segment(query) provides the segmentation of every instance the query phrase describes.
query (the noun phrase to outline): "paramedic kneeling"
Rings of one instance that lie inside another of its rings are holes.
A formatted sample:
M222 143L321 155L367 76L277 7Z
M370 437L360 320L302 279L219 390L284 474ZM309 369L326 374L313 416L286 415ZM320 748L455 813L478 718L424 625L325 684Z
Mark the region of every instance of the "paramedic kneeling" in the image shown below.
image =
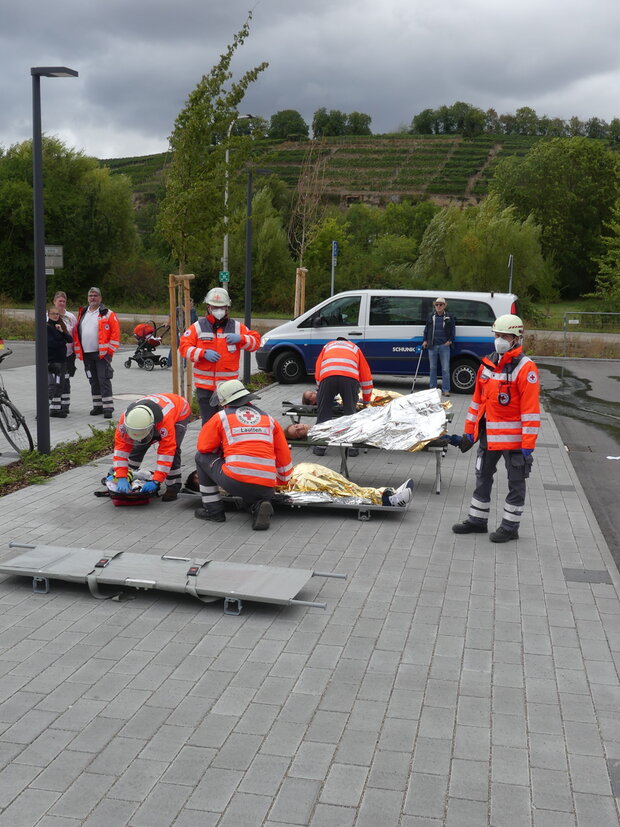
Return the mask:
M533 460L532 456L540 426L539 389L538 369L532 360L522 353L523 322L518 316L507 314L497 318L492 327L495 337L495 353L483 358L478 372L473 396L467 413L462 445L462 451L479 439L479 446L476 461L476 486L471 500L468 518L452 527L453 533L462 534L475 532L486 533L489 513L493 479L499 459L503 456L507 470L509 491L505 501L501 524L490 536L491 541L501 543L517 539L526 493L526 480L529 475Z
M225 522L224 508L219 491L220 486L233 496L240 497L251 509L253 530L268 530L273 510L271 502L276 485L285 485L291 476L292 468L291 452L281 427L270 415L249 403L256 398L238 379L220 383L212 402L223 407L203 425L198 438L196 460L202 507L194 512L196 517L217 522Z
M119 493L127 493L131 490L127 477L128 469L137 470L150 446L157 443L157 464L151 481L146 482L141 493L153 493L158 491L162 482L166 480L166 489L162 501L176 500L181 486L181 446L188 425L191 412L189 404L184 397L171 394L155 394L142 398L131 404L121 416L115 434L114 457L113 465Z

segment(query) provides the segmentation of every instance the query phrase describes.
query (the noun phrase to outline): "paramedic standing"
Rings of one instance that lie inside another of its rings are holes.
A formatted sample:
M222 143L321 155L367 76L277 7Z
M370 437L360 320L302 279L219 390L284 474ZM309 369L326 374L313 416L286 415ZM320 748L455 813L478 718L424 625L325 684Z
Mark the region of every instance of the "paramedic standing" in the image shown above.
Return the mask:
M193 363L193 375L203 426L217 411L217 407L211 404L211 400L219 384L239 377L240 350L257 351L260 345L260 333L247 328L244 324L229 318L230 298L228 292L222 288L212 288L207 294L204 300L207 306L206 316L197 320L182 335L179 346L179 354Z
M483 358L478 372L473 396L467 414L462 442L465 448L479 439L479 445L476 461L476 484L471 501L468 516L463 522L455 524L452 529L455 534L486 533L490 508L493 480L499 459L503 456L507 472L509 490L505 501L501 525L489 536L492 542L501 543L517 539L526 496L526 481L533 463L533 453L540 427L539 376L536 364L522 352L523 322L518 316L507 314L497 318L492 327L495 337L495 352Z
M91 287L88 292L88 305L78 308L77 322L73 331L73 342L76 356L84 362L85 373L90 383L93 407L89 415L102 415L107 419L112 418L113 406L112 377L113 377L112 358L120 343L120 325L116 314L103 305L101 292L98 287Z
M77 323L77 319L73 313L67 310L67 297L65 291L58 291L54 294L53 303L54 307L58 310L61 318L67 330L71 335L71 342L67 342L66 347L66 368L61 387L61 408L62 412L69 414L70 400L70 379L74 376L76 371L75 364L75 357L73 341L73 331Z
M315 367L315 378L318 384L317 401L317 424L332 419L334 399L338 394L341 396L344 415L349 415L356 412L359 393L361 389L363 406L370 404L373 387L372 375L368 363L359 347L346 339L340 338L326 344L318 356ZM314 455L323 456L326 451L325 446L314 446ZM356 456L359 449L349 449L349 456Z
M268 414L249 402L257 397L238 380L229 380L219 385L213 403L222 407L204 424L198 436L196 462L202 507L194 512L197 518L223 523L226 519L219 491L220 486L230 494L241 498L251 511L253 530L268 530L273 512L271 501L276 485L286 485L292 473L292 462L290 450L281 426Z
M149 447L157 444L157 462L151 481L146 482L141 489L141 493L153 493L158 491L162 483L166 480L166 490L162 498L163 502L175 500L181 487L181 446L188 426L191 410L186 399L176 394L166 393L146 396L131 404L120 417L115 435L113 464L115 475L118 481L117 490L122 493L129 493L131 489L128 478L128 471L138 469Z
M429 315L426 324L423 335L422 349L428 349L429 369L430 367L429 389L437 388L437 361L440 360L442 377L442 392L444 396L450 396L450 349L455 337L455 322L454 317L445 312L447 304L445 298L439 296L434 303L434 312Z

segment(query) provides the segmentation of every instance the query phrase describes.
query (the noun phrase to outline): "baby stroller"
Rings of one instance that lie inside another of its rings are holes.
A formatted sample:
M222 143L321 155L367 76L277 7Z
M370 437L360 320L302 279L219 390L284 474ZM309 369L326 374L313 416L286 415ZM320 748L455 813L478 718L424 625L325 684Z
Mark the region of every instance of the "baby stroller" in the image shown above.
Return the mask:
M157 347L161 344L163 336L169 331L169 325L162 325L158 327L153 320L149 322L138 324L134 329L134 335L137 341L137 347L135 353L124 362L124 366L129 369L133 360L140 367L150 372L157 365L164 369L168 367L167 356L162 356L156 352Z

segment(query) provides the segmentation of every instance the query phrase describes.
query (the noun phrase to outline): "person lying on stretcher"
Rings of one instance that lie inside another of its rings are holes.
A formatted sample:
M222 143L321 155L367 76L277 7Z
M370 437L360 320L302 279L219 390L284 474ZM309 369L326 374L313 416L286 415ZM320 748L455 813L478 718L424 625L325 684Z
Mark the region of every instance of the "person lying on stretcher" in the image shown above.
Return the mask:
M340 474L324 466L314 463L299 463L293 467L291 478L286 487L277 487L274 502L277 502L278 495L286 497L289 501L311 503L313 499L319 502L333 502L345 504L369 504L396 507L404 507L412 500L414 485L413 479L407 479L398 488L382 487L378 488L358 486ZM198 491L197 472L192 472L186 480L185 487L193 491Z
M398 398L403 395L395 391L383 390L373 388L371 395L370 406L379 406L387 404L396 398ZM302 404L308 406L317 406L317 389L306 390L302 395ZM360 395L357 406L360 410L365 406ZM338 395L334 400L335 406L342 403Z

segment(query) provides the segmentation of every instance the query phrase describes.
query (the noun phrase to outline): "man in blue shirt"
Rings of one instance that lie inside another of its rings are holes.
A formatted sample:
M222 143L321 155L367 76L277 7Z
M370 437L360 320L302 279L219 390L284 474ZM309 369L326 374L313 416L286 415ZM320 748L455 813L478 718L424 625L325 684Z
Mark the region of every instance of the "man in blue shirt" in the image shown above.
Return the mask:
M437 388L437 361L439 356L441 365L442 383L442 392L444 396L450 396L450 348L455 337L455 322L454 317L446 313L446 300L442 297L438 297L434 303L434 312L429 315L424 331L424 340L421 347L428 350L429 365L430 369L429 389Z

